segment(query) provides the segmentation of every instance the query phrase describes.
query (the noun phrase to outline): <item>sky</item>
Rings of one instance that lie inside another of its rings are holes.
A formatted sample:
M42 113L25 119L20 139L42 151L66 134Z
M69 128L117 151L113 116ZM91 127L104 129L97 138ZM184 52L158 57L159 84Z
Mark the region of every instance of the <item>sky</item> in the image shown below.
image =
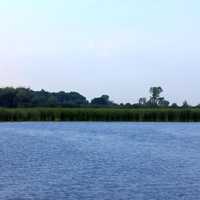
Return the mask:
M132 103L138 101L139 97L149 97L149 87L154 86L161 86L164 90L163 94L168 100L181 104L185 99L191 104L200 104L200 76L200 14L199 10L200 6L199 0L118 0L20 0L7 0L0 3L0 87L9 86L21 86L30 87L35 90L45 89L51 91L78 91L89 99L104 94L109 94L110 98L117 102L128 102Z

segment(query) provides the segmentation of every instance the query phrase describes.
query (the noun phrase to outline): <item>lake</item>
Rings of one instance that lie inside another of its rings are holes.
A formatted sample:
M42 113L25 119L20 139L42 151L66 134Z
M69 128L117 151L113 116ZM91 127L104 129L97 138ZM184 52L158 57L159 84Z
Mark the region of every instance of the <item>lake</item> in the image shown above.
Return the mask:
M87 122L45 123L41 122L35 123L0 123L0 199L5 200L27 200L31 199L42 200L152 200L195 200L200 199L200 123L119 123Z

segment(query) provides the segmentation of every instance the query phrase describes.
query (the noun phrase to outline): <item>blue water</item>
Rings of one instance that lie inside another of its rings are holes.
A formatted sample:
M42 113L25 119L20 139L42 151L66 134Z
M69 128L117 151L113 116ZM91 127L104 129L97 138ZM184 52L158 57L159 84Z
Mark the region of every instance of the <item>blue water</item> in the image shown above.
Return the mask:
M0 123L0 200L27 200L31 199L42 200L154 200L196 200L200 199L200 124L166 123L87 123Z

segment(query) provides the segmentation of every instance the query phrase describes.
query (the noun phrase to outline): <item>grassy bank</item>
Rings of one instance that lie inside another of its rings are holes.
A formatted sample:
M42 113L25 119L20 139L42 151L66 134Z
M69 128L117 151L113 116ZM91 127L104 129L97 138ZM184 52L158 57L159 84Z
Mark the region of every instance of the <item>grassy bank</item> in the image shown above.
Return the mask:
M28 108L6 109L2 108L0 111L0 121L60 121L122 121L151 122L200 122L200 109L171 109L173 108L165 109L115 109L109 108L105 109L101 108L96 109L94 108Z

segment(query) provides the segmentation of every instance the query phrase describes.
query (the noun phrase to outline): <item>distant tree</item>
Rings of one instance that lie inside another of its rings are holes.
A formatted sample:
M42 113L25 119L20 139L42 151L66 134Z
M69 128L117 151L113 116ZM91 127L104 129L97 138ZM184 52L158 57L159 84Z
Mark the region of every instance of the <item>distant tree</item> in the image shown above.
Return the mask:
M170 106L173 108L178 108L179 106L175 103L174 103Z
M164 99L164 97L161 97L157 99L157 105L160 107L168 107L170 103L170 102Z
M182 105L183 108L189 108L190 107L187 101L185 100Z
M113 102L109 100L109 96L107 95L101 95L103 96L92 99L91 103L92 105L101 106L110 106L115 104Z
M43 90L38 91L34 91L33 94L33 98L32 96L31 102L33 107L47 107L48 105L48 99L50 95L50 93L42 89Z
M16 95L15 99L16 101L17 107L31 107L31 101L33 94L31 89L30 88L26 88L21 87L17 88L16 89Z
M159 96L160 98L160 95L163 91L164 90L160 87L151 87L150 89L150 93L152 98L157 99Z
M200 108L200 104L199 104L195 107Z
M163 91L164 90L160 87L151 87L149 91L150 91L151 96L150 97L149 104L153 106L157 106L158 102L158 97L159 99L160 95Z
M82 95L77 92L66 92L62 91L58 92L50 92L43 90L38 91L34 91L29 88L20 87L16 88L10 87L6 87L4 88L0 88L0 107L10 107L8 108L17 107L77 107L94 106L103 107L105 106L138 108L145 106L146 107L168 107L170 102L160 95L164 90L160 87L151 87L149 91L150 91L150 99L148 100L144 97L140 98L138 103L131 104L129 103L119 105L110 100L108 95L103 95L99 97L92 99L90 104L87 99ZM181 107L185 108L189 107L189 106L186 100ZM171 107L178 107L177 104L172 104ZM200 108L200 105L196 106Z
M131 103L127 103L123 106L126 108L131 108L132 107Z
M70 105L73 106L79 105L77 106L86 105L88 104L88 103L87 99L83 96L77 92L68 92L70 93L65 93L65 101L64 105L67 106L65 105L70 106Z
M144 97L143 97L139 99L139 105L141 106L145 106L147 102L147 99Z
M107 95L103 95L100 97L106 100L104 101L109 101L109 96Z
M151 87L150 90L149 89L151 95L149 101L146 102L147 106L154 107L168 107L170 103L170 102L165 99L164 97L160 97L160 95L163 91L162 87Z
M58 103L57 99L54 95L50 95L47 99L46 105L50 107L55 107Z
M66 106L72 107L70 106L77 107L84 106L88 104L86 97L85 97L80 94L76 92L68 92L70 93L62 92L54 93L48 92L42 89L43 90L38 91L34 91L29 88L19 87L17 88L8 87L4 88L0 88L0 107L53 107L57 106L61 107Z
M5 87L7 88L0 88L0 107L16 107L16 99L15 101L16 94L16 90L14 88L10 87Z

